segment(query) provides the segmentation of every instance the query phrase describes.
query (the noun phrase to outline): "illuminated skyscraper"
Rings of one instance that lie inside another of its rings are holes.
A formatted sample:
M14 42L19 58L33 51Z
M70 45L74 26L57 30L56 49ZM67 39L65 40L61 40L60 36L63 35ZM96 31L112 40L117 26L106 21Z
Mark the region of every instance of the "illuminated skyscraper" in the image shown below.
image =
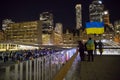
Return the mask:
M81 4L78 4L75 6L76 10L76 29L80 29L82 26L82 18L81 14L82 16L81 8Z
M110 25L109 13L107 9L105 12L104 10L103 16L103 20L105 25Z
M47 36L42 36L43 42L44 43L49 42L46 44L50 44L53 43L53 33L52 35L53 31L53 14L48 12L44 12L40 14L40 21L42 21L42 34L46 35Z
M48 12L44 12L40 14L40 20L43 21L42 28L43 32L47 33L45 32L50 33L51 33L51 32L53 29L53 14L52 14Z
M108 10L105 10L103 13L103 21L105 25L105 31L107 26L110 30L110 27L114 32L114 27L112 23L110 23L110 19L109 15L110 15ZM108 32L109 32L109 31L108 30Z
M102 22L103 20L103 13L104 5L103 5L101 0L93 0L92 4L90 4L89 9L90 18L90 22L99 21L97 22Z

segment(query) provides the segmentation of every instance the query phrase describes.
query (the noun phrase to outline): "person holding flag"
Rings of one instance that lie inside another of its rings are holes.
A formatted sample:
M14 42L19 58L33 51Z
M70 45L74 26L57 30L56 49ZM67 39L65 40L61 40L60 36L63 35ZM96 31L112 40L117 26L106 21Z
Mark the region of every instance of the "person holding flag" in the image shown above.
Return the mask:
M89 62L92 58L92 61L94 61L94 57L93 52L95 49L94 39L93 41L92 38L89 38L87 42L86 41L86 46L88 54L88 60Z

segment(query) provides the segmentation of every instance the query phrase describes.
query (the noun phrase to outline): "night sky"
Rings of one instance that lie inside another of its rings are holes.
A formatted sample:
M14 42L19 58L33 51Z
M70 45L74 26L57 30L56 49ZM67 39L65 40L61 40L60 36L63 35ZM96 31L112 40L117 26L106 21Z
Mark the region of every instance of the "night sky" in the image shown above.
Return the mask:
M54 19L55 24L57 22L61 22L63 25L64 29L68 28L70 29L74 29L76 25L75 20L75 6L77 3L81 3L82 5L82 13L83 25L85 25L85 22L88 21L89 21L89 4L93 1L91 0L2 0L4 1L0 2L0 9L1 7L0 15L0 19L1 23L0 23L2 26L2 20L5 19L11 19L16 22L26 21L30 21L39 20L39 17L40 13L48 11L49 12L53 13ZM115 20L119 20L120 18L120 6L119 2L118 2L115 0L102 0L105 7L105 8L109 10L111 22L113 23Z

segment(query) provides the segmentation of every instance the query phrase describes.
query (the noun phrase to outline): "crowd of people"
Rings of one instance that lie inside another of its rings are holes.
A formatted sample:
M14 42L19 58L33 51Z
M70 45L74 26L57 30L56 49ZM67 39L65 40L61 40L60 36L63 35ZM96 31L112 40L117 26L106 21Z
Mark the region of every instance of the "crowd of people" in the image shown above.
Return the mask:
M45 48L46 49L39 49L31 50L27 50L13 51L8 51L0 52L0 60L3 60L5 62L10 61L10 60L15 62L18 61L23 61L32 59L47 55L47 54L51 54L60 50L53 49L49 49ZM78 44L79 51L80 55L81 61L85 61L85 54L86 56L85 51L87 51L88 55L88 60L86 61L94 61L94 55L96 55L97 54L96 49L98 49L100 53L101 56L103 52L103 44L100 39L99 42L97 42L91 38L89 38L84 44L83 41L79 41Z
M97 48L99 52L102 57L103 49L103 44L100 39L99 42L97 42L91 38L89 38L84 44L83 41L78 41L78 48L80 55L81 61L85 61L85 51L87 51L88 58L87 61L94 61L94 55L97 55L97 51L96 50Z
M29 60L43 56L54 53L60 50L50 49L46 49L48 48L44 49L39 49L31 50L27 50L13 51L8 51L0 52L0 60L2 61L3 59L4 62L11 61L15 62L20 61L24 61Z

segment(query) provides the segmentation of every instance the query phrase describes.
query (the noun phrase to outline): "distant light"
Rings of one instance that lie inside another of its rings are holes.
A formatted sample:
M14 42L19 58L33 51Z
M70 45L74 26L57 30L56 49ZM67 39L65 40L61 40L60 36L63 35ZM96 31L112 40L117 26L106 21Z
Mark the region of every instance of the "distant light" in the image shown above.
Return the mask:
M104 14L108 14L108 11L104 11Z
M98 3L102 4L102 1L98 1Z
M105 34L102 35L105 36Z
M118 34L120 31L116 31Z
M105 41L106 43L106 39L105 39L100 40L104 43Z

